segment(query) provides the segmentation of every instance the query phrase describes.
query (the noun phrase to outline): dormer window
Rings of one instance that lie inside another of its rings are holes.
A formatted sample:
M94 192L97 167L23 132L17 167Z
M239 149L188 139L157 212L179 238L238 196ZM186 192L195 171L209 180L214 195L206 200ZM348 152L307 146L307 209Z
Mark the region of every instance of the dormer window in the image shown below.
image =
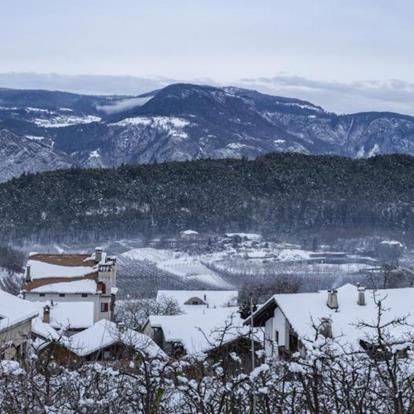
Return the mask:
M192 297L183 304L188 305L206 305L206 302L205 302L201 299L198 297Z

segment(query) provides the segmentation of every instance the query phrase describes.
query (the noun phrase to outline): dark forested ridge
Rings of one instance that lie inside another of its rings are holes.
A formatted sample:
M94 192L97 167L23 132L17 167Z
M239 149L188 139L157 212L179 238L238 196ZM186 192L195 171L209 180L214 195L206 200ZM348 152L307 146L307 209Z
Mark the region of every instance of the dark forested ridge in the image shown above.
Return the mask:
M331 232L399 232L407 234L414 229L414 157L394 155L355 160L333 156L307 156L299 154L270 154L253 160L203 160L122 167L115 169L69 169L23 176L0 185L0 237L5 241L16 241L29 238L44 241L56 240L77 241L143 235L148 237L164 234L173 234L188 227L203 232L214 231L260 231L272 235Z

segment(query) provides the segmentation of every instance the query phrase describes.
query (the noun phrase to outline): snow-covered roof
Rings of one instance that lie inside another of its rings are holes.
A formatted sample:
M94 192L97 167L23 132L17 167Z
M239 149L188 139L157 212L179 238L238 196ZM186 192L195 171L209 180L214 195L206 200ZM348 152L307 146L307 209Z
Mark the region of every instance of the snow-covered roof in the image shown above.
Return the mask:
M40 293L44 292L53 293L84 293L93 294L97 292L97 285L95 280L87 279L72 281L65 282L53 283L45 285L40 286L31 290L31 292L36 292Z
M249 327L243 325L243 321L240 317L237 307L213 309L202 309L192 313L169 316L150 315L149 319L149 323L152 328L162 328L164 337L167 342L178 342L182 344L188 354L196 354L204 352L249 333ZM228 330L224 330L226 326L231 326Z
M26 275L27 273L27 268L30 268L30 276L31 280L50 278L67 278L82 277L90 274L96 272L100 264L115 264L116 258L108 256L107 253L100 248L96 248L95 252L91 254L47 254L31 253L26 267ZM96 257L99 250L100 258Z
M255 312L254 318L263 313L267 308L275 305L279 307L295 331L306 345L307 340L313 341L316 336L315 326L320 325L322 319L327 318L331 320L333 337L343 344L348 344L354 347L359 345L360 339L365 339L376 333L371 329L359 325L363 323L376 325L378 310L375 301L381 300L386 310L384 313L382 323L386 323L397 318L406 317L407 324L414 325L414 315L411 305L414 299L414 288L387 289L381 290L365 290L366 305L362 306L357 304L358 292L357 287L351 284L347 284L337 289L337 295L339 307L337 311L328 307L327 302L328 293L324 291L313 293L276 294ZM408 334L414 335L414 328L406 325L387 327L389 334L395 338L403 338Z
M33 303L19 298L4 291L0 290L0 331L7 329L26 320L33 318L39 313L38 309Z
M237 305L238 291L232 290L219 291L213 290L159 290L157 294L157 301L161 301L163 297L166 298L171 298L178 302L180 307L194 306L196 305L186 305L186 302L193 298L198 298L211 308L219 308Z
M396 240L384 240L379 244L384 245L394 246L403 247L403 244L400 242Z
M147 356L152 358L157 357L165 357L164 353L152 339L145 335L131 329L120 330L114 322L103 319L95 323L89 328L70 337L70 349L79 356L86 356L117 343L121 343L127 346L131 347Z
M62 277L75 277L84 276L93 272L97 269L94 265L86 265L86 261L84 266L71 266L55 264L50 263L34 258L29 258L26 266L30 266L30 275L32 280L47 278Z
M61 336L58 331L54 329L51 325L42 321L41 317L37 317L32 320L32 332L48 341L53 340L58 341L61 337Z
M225 236L228 237L232 238L233 237L239 237L244 239L244 238L255 241L259 241L263 238L262 237L260 234L252 233L226 233Z
M90 327L94 322L94 302L90 301L68 302L57 302L53 301L53 304L49 302L34 302L37 306L39 314L43 315L44 306L49 305L50 307L50 324L53 328L72 329L82 329Z
M189 229L187 230L185 230L181 232L181 234L186 235L196 235L200 234L196 231Z

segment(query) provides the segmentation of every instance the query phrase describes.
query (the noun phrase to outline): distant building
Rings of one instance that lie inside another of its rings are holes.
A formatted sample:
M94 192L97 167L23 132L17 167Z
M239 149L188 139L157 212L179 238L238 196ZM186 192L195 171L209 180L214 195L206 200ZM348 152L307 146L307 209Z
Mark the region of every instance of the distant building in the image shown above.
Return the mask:
M267 357L285 358L296 352L306 353L308 348L319 338L335 338L344 348L348 347L353 350L357 350L361 347L365 349L376 346L366 341L370 333L375 336L375 332L367 328L361 327L361 323L374 324L377 317L378 310L374 298L382 300L387 311L383 315L382 324L385 325L396 318L408 316L406 325L389 326L390 333L393 338L402 338L402 343L406 343L404 339L414 334L414 317L410 315L412 298L414 297L414 288L390 289L373 291L347 284L336 290L324 291L312 293L275 294L253 314L253 326L265 328L265 349ZM252 322L250 317L245 322L246 326Z
M259 242L262 240L262 236L260 234L252 233L242 233L238 232L240 233L225 233L225 237L236 240L241 241L252 241Z
M112 320L117 290L116 283L116 258L108 256L101 248L97 248L93 254L31 254L27 263L25 273L25 280L22 287L22 294L24 298L32 302L38 302L41 306L40 311L44 319L48 319L50 324L55 327L59 326L69 331L75 332L86 328L102 319ZM47 311L45 315L45 306Z
M189 230L181 231L180 233L180 237L182 240L191 241L198 240L200 236L200 234L196 231L188 229Z
M405 247L402 243L396 240L382 240L376 247L376 253L380 261L385 264L396 266L398 265L400 257L401 257L404 251Z
M27 354L29 341L31 338L32 330L31 325L32 319L36 317L38 313L36 306L29 302L0 290L0 359L24 359Z

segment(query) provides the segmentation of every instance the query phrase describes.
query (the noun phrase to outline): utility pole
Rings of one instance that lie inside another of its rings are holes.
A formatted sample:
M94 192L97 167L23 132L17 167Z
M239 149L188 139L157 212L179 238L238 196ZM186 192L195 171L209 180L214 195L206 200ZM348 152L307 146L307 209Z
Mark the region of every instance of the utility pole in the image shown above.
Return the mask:
M251 292L250 297L250 322L251 331L250 329L251 343L251 360L252 372L254 371L255 367L255 354L254 337L254 333L253 312L253 295ZM256 400L255 387L253 384L253 401L252 414L256 414Z

